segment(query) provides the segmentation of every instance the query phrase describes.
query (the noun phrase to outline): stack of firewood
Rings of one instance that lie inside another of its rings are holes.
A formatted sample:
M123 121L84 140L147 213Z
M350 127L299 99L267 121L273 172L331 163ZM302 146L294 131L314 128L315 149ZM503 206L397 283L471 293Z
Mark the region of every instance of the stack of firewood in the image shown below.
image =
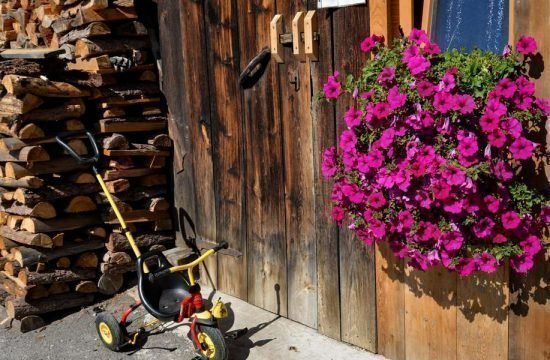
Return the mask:
M4 39L10 50L0 52L0 229L0 281L5 291L0 291L0 302L7 296L5 307L10 318L21 319L21 329L35 328L43 322L39 315L92 303L95 293L115 294L130 276L123 274L135 271L135 258L114 214L90 169L71 158L56 142L55 137L61 133L87 129L94 133L102 158L97 166L142 251L170 248L174 246L166 166L172 143L167 134L167 118L161 99L156 68L150 52L147 30L137 19L131 1L76 0L8 0L0 4L0 42ZM77 132L65 139L73 150L83 157L90 156L92 150L85 135Z

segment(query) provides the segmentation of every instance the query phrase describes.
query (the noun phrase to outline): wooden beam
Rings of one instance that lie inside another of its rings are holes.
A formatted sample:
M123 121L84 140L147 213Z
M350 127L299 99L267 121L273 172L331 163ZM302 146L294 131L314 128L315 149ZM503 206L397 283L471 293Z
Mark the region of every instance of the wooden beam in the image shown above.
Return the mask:
M390 29L390 0L369 0L370 30L370 34L383 35L385 39L386 43L389 43L391 34Z
M437 0L424 0L423 6L422 19L422 30L424 30L428 35L428 37L431 37L431 33L433 24L433 17L435 12L436 4ZM512 3L515 0L511 0Z
M414 17L414 0L399 0L399 23L402 29L405 36L408 36L410 32L413 27Z

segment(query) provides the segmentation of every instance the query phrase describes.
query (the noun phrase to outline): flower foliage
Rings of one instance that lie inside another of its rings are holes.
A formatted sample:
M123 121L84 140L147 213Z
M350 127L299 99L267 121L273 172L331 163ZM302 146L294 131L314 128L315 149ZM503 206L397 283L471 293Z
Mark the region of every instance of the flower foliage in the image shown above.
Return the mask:
M409 259L409 264L421 270L440 264L465 276L475 271L494 272L507 258L515 271L523 273L532 268L534 256L542 249L542 232L550 217L549 198L524 180L520 169L533 159L544 155L544 148L533 140L550 111L549 101L534 97L535 86L526 73L531 56L536 52L536 41L530 37L521 37L514 52L509 46L502 55L475 50L467 54L456 50L442 52L437 44L431 42L424 31L414 29L408 38L395 40L391 47L385 47L383 37L373 35L365 39L360 46L362 51L375 53L374 60L368 60L357 79L350 75L343 81L338 72L330 76L324 87L324 98L352 103L343 116L347 129L340 134L338 147L330 147L323 153L322 174L334 180L332 218L340 224L346 224L364 242L370 246L375 241L387 241L396 256Z

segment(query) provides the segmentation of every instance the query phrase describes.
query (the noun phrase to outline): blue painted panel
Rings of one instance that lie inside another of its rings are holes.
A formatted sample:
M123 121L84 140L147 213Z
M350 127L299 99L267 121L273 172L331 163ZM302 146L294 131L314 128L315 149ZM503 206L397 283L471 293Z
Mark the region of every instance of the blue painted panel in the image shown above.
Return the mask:
M508 41L509 0L435 0L437 5L432 28L432 38L437 41L442 50L464 48L468 50L475 48L487 50L501 54Z

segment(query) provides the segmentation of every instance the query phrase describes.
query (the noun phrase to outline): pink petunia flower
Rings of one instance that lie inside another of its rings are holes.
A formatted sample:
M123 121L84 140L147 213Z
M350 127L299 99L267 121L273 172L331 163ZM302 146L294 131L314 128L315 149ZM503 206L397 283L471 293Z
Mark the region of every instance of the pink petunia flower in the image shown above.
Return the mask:
M414 250L409 253L410 259L408 264L414 268L424 271L428 269L429 265L426 256L421 253L421 252L417 250Z
M339 206L333 206L331 213L331 216L333 220L337 222L341 222L345 217L345 213L343 209Z
M541 241L537 236L531 235L524 240L519 243L522 248L524 252L524 254L529 255L534 257L537 254L542 250L542 246Z
M486 195L483 200L486 207L489 212L494 213L492 214L497 213L500 208L501 200L491 195Z
M340 147L345 151L349 151L355 148L355 146L357 143L357 136L356 136L354 131L350 130L345 130L347 131L343 131L340 137Z
M382 84L388 84L392 82L394 80L395 76L395 67L386 67L382 69L377 78L377 81Z
M492 273L496 271L497 270L498 262L494 256L489 253L485 252L482 253L482 254L477 257L476 258L477 265L481 271L488 273Z
M503 213L501 217L502 224L505 229L510 230L516 229L520 224L521 223L521 219L517 213L513 211L510 211Z
M352 107L350 107L348 111L346 111L344 118L345 121L348 127L352 128L360 125L362 120L362 115L363 115L361 111Z
M486 108L486 113L489 112L494 114L498 116L499 118L503 116L507 113L507 109L505 105L498 100L496 99L490 99L487 101Z
M508 165L504 161L500 160L492 167L493 174L498 178L496 179L498 179L502 181L507 181L513 178L513 173Z
M452 231L444 233L441 237L441 242L443 246L446 250L450 252L451 251L459 250L462 246L464 239L462 235L459 231Z
M399 87L395 86L388 91L387 101L391 109L394 110L399 108L405 105L407 99L407 95L403 93L400 93L398 88Z
M456 270L461 277L464 277L469 275L473 273L473 272L477 270L477 263L474 259L468 258L461 258L456 266Z
M488 133L491 132L499 127L500 121L500 117L495 114L491 112L487 112L481 116L479 120L479 122L480 126L483 131Z
M433 95L435 91L435 88L433 84L428 81L422 81L417 84L417 90L420 96L425 97L423 98L429 97Z
M369 205L375 209L379 209L385 206L387 202L382 193L378 192L374 192L368 197Z
M522 254L515 256L511 257L509 262L514 271L518 273L525 273L532 268L534 264L533 259L533 257L527 254Z
M329 178L333 177L337 170L337 160L336 162L337 157L336 148L333 146L326 149L323 154L322 169L322 173L325 178Z
M366 38L361 42L360 47L363 52L368 52L375 48L377 45L382 44L385 40L383 36L379 36L374 34Z
M500 123L501 128L506 131L509 135L515 139L519 138L521 135L523 129L521 124L518 119L511 117L504 120Z
M517 51L525 55L534 54L537 50L537 45L536 41L533 37L527 36L521 36L516 45Z
M492 220L488 217L484 217L476 223L473 225L472 230L476 237L480 238L481 239L491 236L493 229L495 225L494 221Z
M413 76L415 76L419 75L423 73L430 68L430 63L425 57L421 56L412 56L414 57L410 58L407 64L407 67Z
M464 171L457 168L453 166L449 166L443 171L443 176L448 184L451 185L463 185L466 180L466 175Z
M434 108L439 112L443 114L447 113L450 110L454 107L454 98L451 94L444 92L440 92L435 94L433 102Z
M450 198L446 200L445 200L443 204L443 209L447 212L453 214L459 214L463 212L464 208L464 200L462 199Z
M334 99L338 98L341 94L342 93L341 84L337 79L338 75L339 77L339 72L336 71L334 74L328 77L328 81L323 85L323 89L325 97L328 99Z
M455 100L454 109L462 114L471 114L475 108L475 104L473 99L470 95L464 94L462 95L455 95L454 100Z
M505 79L500 80L496 87L495 88L496 93L500 96L502 96L506 98L510 98L513 96L517 89L515 82L508 78L503 78Z
M438 91L450 92L451 90L455 88L456 84L454 75L450 72L446 72L438 85Z
M502 234L498 233L494 235L493 239L493 243L504 243L508 241L507 237Z
M413 28L410 32L409 39L418 45L429 42L429 39L425 31L420 29Z
M359 188L356 184L344 184L342 187L342 191L343 195L347 197L352 203L358 204L363 202L365 197L365 195Z
M409 211L405 210L399 213L398 218L399 222L398 225L398 229L399 231L406 230L410 230L414 222L413 216L412 215Z
M369 222L368 227L369 225L369 230L372 232L373 236L379 239L383 239L386 234L386 228L385 224L381 221L377 219L374 219Z
M403 51L402 62L406 64L408 64L410 60L414 57L418 56L420 53L420 51L418 47L414 45L411 45Z
M375 104L373 110L373 114L376 118L381 119L383 119L390 115L391 111L391 108L389 104L385 102L382 102Z
M367 156L366 161L367 165L372 168L376 169L381 167L384 160L384 156L382 152L378 150L372 150Z
M513 142L510 146L510 151L514 159L519 160L525 160L531 158L535 147L534 148L534 143L522 137L520 137Z
M505 145L506 141L506 136L503 131L499 129L494 129L496 130L491 131L488 136L488 141L490 145L496 148L501 148Z
M517 86L517 90L519 95L523 97L529 96L533 96L535 92L535 84L528 79L528 78L524 76L521 76L517 78L515 82Z
M535 103L540 110L547 116L550 116L550 102L548 99L542 98L537 98L535 101Z
M435 198L439 200L445 200L449 198L450 196L451 191L451 187L445 182L441 180L434 182L432 189Z
M473 156L477 152L479 148L478 149L477 137L473 136L471 137L467 137L460 140L457 149L461 154L462 155L468 157Z
M427 42L424 47L423 49L425 54L427 54L436 55L441 53L441 50L438 44L430 42Z

